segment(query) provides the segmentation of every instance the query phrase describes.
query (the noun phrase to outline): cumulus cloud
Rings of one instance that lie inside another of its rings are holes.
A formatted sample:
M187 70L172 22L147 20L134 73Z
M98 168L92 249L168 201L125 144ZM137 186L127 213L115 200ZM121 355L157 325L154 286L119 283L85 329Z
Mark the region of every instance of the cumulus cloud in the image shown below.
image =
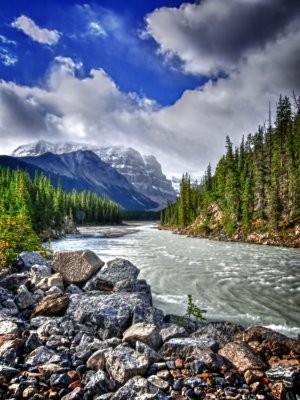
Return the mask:
M57 43L60 37L60 33L56 30L49 30L44 28L40 28L34 21L25 15L21 15L21 16L15 19L11 26L22 31L27 35L33 40L37 42L42 44L53 45Z
M234 0L204 0L199 3L193 4L184 4L179 8L161 8L146 16L146 28L142 37L153 37L159 46L159 51L169 57L178 57L183 63L183 69L188 73L207 75L231 72L242 59L253 52L263 49L269 42L282 35L294 21L299 21L300 4L299 0L270 0L256 1Z
M199 177L209 162L215 163L224 151L225 136L229 134L234 143L239 144L242 135L255 132L259 124L264 122L268 114L268 107L270 101L274 110L280 93L290 95L294 89L298 96L300 92L300 32L299 21L287 12L284 19L279 5L277 10L281 17L281 29L274 27L273 33L266 31L263 38L236 44L239 50L230 50L233 44L228 45L228 57L220 56L222 69L229 65L226 76L211 80L202 87L185 91L174 105L163 107L151 100L135 93L123 93L103 69L92 69L89 76L82 76L81 71L82 63L67 57L56 57L49 71L45 85L38 87L21 86L14 83L1 81L0 86L0 124L1 148L8 152L21 144L41 138L56 141L78 141L98 145L124 144L132 146L145 153L157 155L167 173L180 175L187 170ZM193 53L198 35L197 22L194 29L195 39L186 44L185 51L192 53L191 59L198 74L205 70L195 66L204 64L202 53ZM229 1L205 0L194 6L201 7L223 3L223 15L227 15ZM238 5L244 3L242 8L255 3L261 13L261 4L270 5L270 0L257 1L231 0ZM218 48L214 51L209 49L212 62L208 69L216 68ZM186 11L187 4L178 9L166 9L170 13ZM208 25L205 29L209 31L222 28ZM209 52L204 45L203 54ZM294 2L289 0L290 6L295 6ZM230 12L238 19L230 7ZM179 57L184 61L182 52ZM216 12L220 16L219 8Z

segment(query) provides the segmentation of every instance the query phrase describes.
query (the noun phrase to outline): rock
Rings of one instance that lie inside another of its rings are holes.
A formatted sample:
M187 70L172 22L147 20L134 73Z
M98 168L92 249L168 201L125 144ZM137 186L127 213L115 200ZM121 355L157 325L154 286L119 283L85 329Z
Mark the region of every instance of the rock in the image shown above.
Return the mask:
M146 371L148 367L149 362L144 355L142 355L129 347L121 345L115 349L106 354L106 368L113 380L120 384L124 384L127 380L137 375L143 375Z
M83 293L82 289L81 289L77 286L73 284L71 284L66 288L65 293L68 294L81 294Z
M280 357L291 352L300 353L300 342L293 339L287 337L279 333L267 328L258 326L259 327L253 327L249 329L242 333L236 335L236 339L246 341L250 346L252 342L256 342L256 350L259 352L266 353Z
M131 280L135 281L140 271L137 267L133 265L130 261L121 258L117 258L108 262L106 266L97 274L97 278L104 282L108 282L114 284L125 279L127 280Z
M3 320L1 321L0 322L0 335L5 335L14 334L18 333L19 329L17 324L9 320Z
M55 293L56 294L51 294L46 296L38 303L33 312L31 317L33 318L39 315L56 315L58 314L66 308L69 302L69 299L67 295L58 293L59 294Z
M1 351L0 358L0 363L10 367L15 367L16 365L16 358L17 356L16 351L14 348L10 348L3 351Z
M71 392L62 397L62 399L60 400L80 400L82 398L81 395L81 389L82 388L78 387L76 388Z
M45 292L45 294L46 296L54 294L58 294L62 295L63 293L63 292L60 288L56 286L52 286L50 289Z
M123 386L112 396L111 400L138 400L155 399L157 394L159 393L158 389L145 379L140 376L135 376L131 379Z
M260 355L246 343L239 341L229 343L219 351L219 354L229 360L239 371L239 372L244 373L248 370L266 370L267 366L260 357Z
M44 346L40 346L31 352L25 359L25 361L28 365L33 366L41 365L47 363L55 353L54 351L50 350L46 347Z
M168 382L162 379L155 375L153 375L148 378L148 382L149 382L155 387L161 390L167 390L169 387L170 386Z
M235 341L235 335L242 333L245 329L241 326L230 322L225 322L213 322L207 323L202 326L192 333L191 337L195 338L204 339L208 339L213 340L217 342L219 348L224 347L228 343Z
M149 360L150 364L154 363L158 361L162 358L160 354L159 353L155 351L147 345L145 343L137 341L136 344L136 351L141 354L142 354Z
M128 285L131 290L124 290L130 292L135 291L135 282L137 277L139 273L139 269L127 260L118 258L108 262L106 266L101 269L90 281L88 281L84 287L84 290L88 291L95 290L102 290L111 292L116 284L119 283L115 291L124 291L120 290L120 286L124 285L124 286Z
M31 291L30 293L26 287L27 286L21 285L18 290L15 299L15 301L20 310L24 310L31 306L35 303L35 301L33 297Z
M97 293L92 294L78 295L71 295L69 305L66 312L66 316L76 322L82 324L89 326L93 326L93 329L97 329L99 335L102 339L106 339L110 337L121 337L124 331L129 327L135 310L137 306L143 307L147 305L137 293L113 293L110 295L104 295Z
M84 251L72 251L56 252L54 258L53 263L53 267L55 271L60 272L65 280L70 283L84 283L92 276L99 271L104 264L102 260L93 252L89 250Z
M46 265L42 265L36 264L32 266L30 270L31 280L31 284L35 286L39 283L42 279L51 275L51 269Z
M0 363L0 377L1 375L8 379L10 379L16 375L20 374L20 371L18 369L4 365L1 365Z
M104 369L105 365L105 353L103 350L99 350L95 352L94 352L87 361L86 366L87 364L87 368L95 370Z
M47 277L42 278L38 284L35 286L38 288L45 291L53 287L57 287L63 291L64 289L63 277L60 273L56 273L52 275Z
M123 341L130 343L131 345L135 345L136 341L142 342L146 344L150 347L156 350L160 347L160 339L159 330L156 325L152 324L140 323L136 323L126 330L123 335Z
M108 376L104 371L100 370L95 373L89 378L85 388L88 392L91 395L100 394L113 391L114 389L114 385L111 381Z
M72 379L68 376L69 375L65 373L63 374L52 374L50 378L50 386L53 387L66 386L66 387L72 383Z
M277 367L266 371L266 375L272 383L273 382L279 382L277 381L284 383L285 387L288 388L293 388L296 382L300 382L300 373L297 368L293 367L287 367L279 366Z
M2 279L0 281L0 286L5 289L9 290L13 292L17 291L18 289L21 285L25 285L29 282L30 278L30 277L29 273L25 272L23 273L18 273L10 274L6 276Z
M207 340L203 340L190 338L174 338L164 343L163 348L163 353L164 357L173 357L171 358L181 357L190 361L196 359L204 362L207 367L213 369L217 368L219 362L216 356L209 346L215 347L215 343Z
M271 387L271 392L273 397L277 400L284 400L286 395L286 392L284 384L279 382L274 384Z
M43 265L47 265L47 261L40 253L35 251L36 252L23 252L19 255L18 260L19 265L23 268L27 270L31 268L32 266L36 264Z
M159 331L163 342L165 342L171 339L176 338L183 338L188 336L188 334L184 327L183 326L179 326L175 324L167 324L169 325Z
M250 385L255 382L260 381L264 374L262 370L257 370L247 369L244 374L244 378L247 384Z

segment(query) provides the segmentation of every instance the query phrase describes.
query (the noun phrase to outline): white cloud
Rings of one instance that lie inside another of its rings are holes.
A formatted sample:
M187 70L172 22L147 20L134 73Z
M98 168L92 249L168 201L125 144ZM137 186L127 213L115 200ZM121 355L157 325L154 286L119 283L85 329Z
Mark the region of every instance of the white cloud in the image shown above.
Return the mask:
M37 42L42 44L53 45L57 43L60 37L60 33L56 30L49 30L44 28L40 28L34 21L25 15L21 15L21 16L15 19L11 26L22 31L27 35L33 40Z
M97 22L93 21L89 23L88 28L88 32L90 35L97 36L107 36L107 34L106 32L99 22Z
M9 39L3 35L0 34L0 42L1 42L5 45L11 45L16 46L17 43L13 40Z
M0 61L1 61L3 65L8 67L13 65L17 63L18 61L18 59L16 55L15 55L7 49L3 48L0 47Z

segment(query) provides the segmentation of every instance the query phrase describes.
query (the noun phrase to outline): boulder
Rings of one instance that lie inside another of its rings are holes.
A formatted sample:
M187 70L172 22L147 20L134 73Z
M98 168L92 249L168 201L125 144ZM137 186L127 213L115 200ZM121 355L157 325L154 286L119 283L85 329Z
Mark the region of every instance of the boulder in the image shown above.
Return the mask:
M111 391L114 390L114 385L111 381L108 376L104 371L100 370L99 370L90 377L87 382L85 388L88 392L92 396L96 394L106 393Z
M11 274L6 276L0 280L0 287L1 287L7 290L15 292L19 289L21 285L26 285L30 280L30 275L27 271L23 273L17 273Z
M266 370L267 366L261 358L259 354L245 342L237 341L229 343L219 351L219 354L227 359L237 368L240 373L244 373L248 370Z
M142 323L137 323L133 325L126 330L123 335L123 341L127 342L134 346L137 341L143 342L152 348L156 350L160 347L160 339L159 330L156 325L152 324Z
M0 335L16 334L19 330L18 326L15 322L8 320L4 320L0 321Z
M168 324L168 325L160 330L160 333L162 341L165 342L171 339L176 338L183 338L188 336L188 334L184 327L183 326L179 326L175 324Z
M55 274L42 278L36 286L36 288L46 291L52 287L57 287L63 291L64 290L64 286L63 277L61 274L62 273L55 273Z
M105 352L102 350L98 350L92 354L87 361L86 366L87 364L87 368L95 370L104 369L105 365Z
M18 261L20 266L25 269L28 270L34 265L36 264L43 265L47 265L47 261L38 251L30 252L24 251L26 252L22 252L19 256L19 260Z
M136 343L135 348L138 353L142 354L149 360L150 364L157 362L162 358L160 354L144 343L142 342L136 341Z
M124 286L128 285L132 289L127 291L134 291L134 283L139 273L139 269L133 265L130 261L120 258L116 258L116 259L109 261L105 267L103 268L85 285L84 290L88 291L95 290L101 290L112 291L118 282L127 281L119 284L120 286L124 285Z
M147 371L149 364L148 359L143 355L137 352L128 346L121 345L106 354L106 368L110 375L114 381L120 384L124 384L128 380L133 377L139 375L143 375Z
M104 263L95 253L89 250L84 251L63 251L55 253L53 264L53 269L61 274L66 281L70 283L84 283L95 274L100 270Z
M257 327L253 327L243 332L236 335L236 339L241 340L247 342L252 347L254 343L257 351L280 357L283 355L287 355L291 352L296 353L300 353L300 342L296 340L287 337L279 333L267 328L258 326Z
M51 268L46 265L42 265L36 264L32 266L30 270L31 280L31 284L35 286L42 280L40 279L42 279L51 275Z
M300 372L297 368L293 367L289 367L279 366L277 367L266 371L266 375L270 381L274 383L281 382L285 385L286 388L293 388L296 383L300 385Z
M34 310L32 314L32 318L33 318L40 315L57 315L63 311L67 306L69 302L69 299L67 295L59 293L53 293L55 294L50 294L44 297L37 305Z
M180 357L187 360L187 361L191 361L196 359L203 362L208 368L212 369L216 369L220 362L217 356L211 349L215 347L215 343L207 340L203 340L190 338L174 338L164 343L163 348L163 353L164 357L170 357L175 358Z
M68 308L66 312L66 316L73 319L75 322L89 326L98 331L98 335L103 339L116 336L117 337L121 337L124 331L130 326L136 306L144 307L148 306L137 293L113 293L109 295L104 295L98 292L92 293L91 294L79 295L75 294L70 296L70 300Z
M31 292L30 293L26 287L27 286L21 285L18 290L15 299L15 301L20 310L24 310L31 306L35 303L35 300Z
M245 329L241 326L230 322L210 322L205 324L197 329L190 337L202 339L209 339L213 340L217 342L219 348L224 347L228 343L235 341L235 335L242 333Z
M30 366L35 366L44 364L48 362L55 353L53 350L51 350L44 346L40 346L34 350L25 358L25 362Z
M159 394L159 390L144 378L140 376L136 376L126 382L125 385L120 388L111 398L111 400L140 400L153 399L157 398L157 394Z

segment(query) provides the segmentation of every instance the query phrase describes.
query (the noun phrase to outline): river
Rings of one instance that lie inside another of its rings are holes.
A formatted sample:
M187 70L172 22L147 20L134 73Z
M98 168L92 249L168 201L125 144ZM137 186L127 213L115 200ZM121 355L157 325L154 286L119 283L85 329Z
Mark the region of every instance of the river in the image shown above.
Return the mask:
M145 278L152 288L154 305L169 313L184 314L187 301L187 294L192 294L193 299L198 306L207 310L205 315L208 320L226 320L247 326L262 325L294 337L300 332L300 249L295 249L228 242L213 241L176 235L168 231L157 230L154 224L131 224L124 228L106 228L90 229L82 228L79 235L69 235L65 238L52 243L54 250L91 249L104 261L117 257L127 258L140 269L140 278ZM122 236L124 232L132 232Z

